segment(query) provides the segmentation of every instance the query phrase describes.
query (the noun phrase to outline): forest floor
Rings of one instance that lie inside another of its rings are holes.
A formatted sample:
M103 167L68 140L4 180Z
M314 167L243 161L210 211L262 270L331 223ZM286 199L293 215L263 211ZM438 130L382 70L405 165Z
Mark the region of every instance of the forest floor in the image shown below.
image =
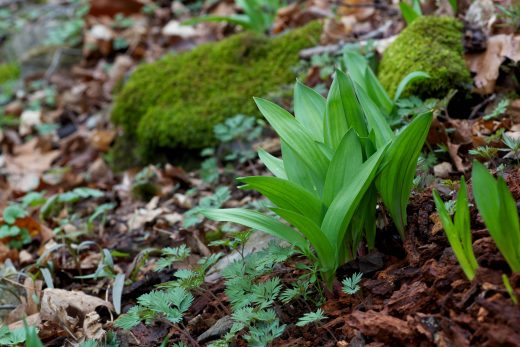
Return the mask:
M168 52L187 50L199 44L228 37L236 29L221 23L203 23L188 32L175 25L201 12L216 14L237 11L232 2L220 1L211 3L158 1L144 6L138 1L91 1L86 17L70 16L61 29L73 33L57 39L68 47L52 54L48 64L30 60L22 65L22 76L10 89L3 85L1 96L0 210L14 203L25 208L14 224L29 231L30 241L16 245L16 238L0 238L0 322L13 329L23 326L22 318L39 328L39 335L45 346L76 346L87 337L107 340L106 332L114 332L120 346L158 346L183 341L189 345L205 345L223 333L198 342L193 342L231 312L224 279L217 274L207 276L184 319L183 329L159 320L150 325L140 324L129 332L114 326L114 305L124 313L136 303L138 297L153 290L158 285L175 279L174 271L193 267L199 260L221 251L226 256L237 253L226 244L210 245L219 235L217 224L198 217L193 209L206 203L233 207L264 203L258 194L236 189L236 177L267 172L258 159L216 166L217 180L207 184L202 170L182 168L179 163L161 164L115 172L109 167L107 153L120 131L109 120L114 94L139 62L154 61ZM474 251L480 266L473 282L466 279L442 229L432 196L433 187L447 195L454 190L449 186L463 175L469 176L471 161L476 158L489 163L492 172L501 172L517 202L520 198L520 171L517 160L505 151L486 151L482 146L506 148L495 135L505 133L520 139L519 67L504 55L483 52L467 61L481 62L486 69L476 75L496 75L485 82L492 89L484 95L476 94L466 105L449 105L434 122L428 140L428 148L442 148L419 166L417 183L408 208L408 226L404 241L381 209L376 251L360 253L359 258L339 268L333 290L324 292L320 305L327 319L302 327L295 325L299 317L318 308L312 300L299 299L288 304L277 302L272 305L286 331L271 344L277 346L520 346L520 305L514 305L501 277L507 273L515 295L520 297L520 273L512 273L495 245L475 207L470 207ZM394 5L369 6L353 0L338 9L339 22L327 19L322 42L316 52L325 52L339 41L352 43L374 39L376 49L405 26ZM300 6L289 6L277 16L272 34L299 26L332 10L332 1L309 0ZM55 13L57 7L68 12L71 2L56 2L51 9L25 1L1 1L23 28L37 23L38 13ZM302 59L306 85L328 88L335 59L331 55L319 54L313 59ZM286 261L276 264L274 271L263 276L262 281L277 276L286 288L297 281L305 271L306 258L294 254ZM192 252L185 262L154 272L162 248L188 245ZM351 295L342 292L340 281L358 271L363 274L358 293ZM271 239L256 231L245 245L249 253L264 248ZM280 153L280 142L267 130L255 146L267 147L272 154ZM53 296L79 304L80 313L58 309L45 300ZM39 12L32 18L19 15L29 5ZM488 36L513 35L496 25ZM240 336L233 342L238 346L248 344ZM507 105L498 105L505 94L510 98ZM116 274L124 274L124 282L117 284ZM74 291L82 291L86 296L75 297ZM82 22L79 31L74 31L78 19ZM137 183L144 177L145 189ZM110 309L93 310L100 305Z

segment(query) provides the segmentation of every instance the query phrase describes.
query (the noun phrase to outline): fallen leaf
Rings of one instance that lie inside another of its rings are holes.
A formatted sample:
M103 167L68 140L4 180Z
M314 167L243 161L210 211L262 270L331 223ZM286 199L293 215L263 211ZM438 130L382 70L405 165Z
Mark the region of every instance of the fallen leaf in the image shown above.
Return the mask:
M33 126L41 124L41 118L42 114L41 111L28 110L24 110L26 111L23 111L20 117L20 121L19 130L20 135L23 136L30 134L32 131Z
M36 138L20 146L15 147L13 155L5 154L5 158L6 170L8 174L8 180L14 190L22 192L27 192L38 187L40 178L44 172L50 168L53 161L59 156L60 152L56 150L44 152L37 146L37 140Z
M471 54L466 54L466 62L470 70L476 74L474 80L477 93L484 94L489 94L493 92L495 87L496 81L499 75L499 70L501 65L507 58L516 63L520 60L520 35L515 36L511 35L500 34L489 38L486 51L481 53Z
M59 323L57 314L60 312L66 312L67 317L64 317L69 321L78 320L83 321L88 314L94 311L97 307L102 306L112 310L113 308L111 303L94 296L88 295L80 291L71 291L60 289L48 288L43 291L43 296L41 302L41 308L40 313L42 321L54 321Z
M448 178L450 174L453 170L451 163L447 162L443 162L434 166L433 171L434 171L434 175L439 178L444 178L444 179Z

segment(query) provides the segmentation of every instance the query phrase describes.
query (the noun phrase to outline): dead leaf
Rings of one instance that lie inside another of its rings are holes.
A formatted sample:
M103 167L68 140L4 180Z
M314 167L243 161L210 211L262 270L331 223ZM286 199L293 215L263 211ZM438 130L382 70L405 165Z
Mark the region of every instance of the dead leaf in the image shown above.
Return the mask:
M90 0L89 13L90 16L98 17L99 16L114 16L119 13L126 15L140 13L142 6L143 8L144 3L143 1L135 0Z
M94 130L90 136L90 140L93 147L99 151L103 152L107 152L110 148L110 146L116 136L116 132L113 130Z
M447 162L443 162L434 166L433 170L434 172L435 177L447 179L445 178L448 178L450 174L453 170L451 163Z
M500 34L489 38L486 51L481 53L466 55L466 62L470 70L476 74L474 80L477 93L484 94L491 94L494 90L496 81L499 75L499 68L506 58L511 60L516 63L520 60L520 35L515 36L511 35Z
M27 192L38 187L40 178L44 172L50 168L53 161L59 156L60 152L56 150L52 151L44 152L37 146L38 140L35 138L20 146L15 147L13 155L6 154L5 156L6 170L8 174L8 180L14 190L22 192Z
M10 324L8 326L10 330L13 330L24 327L24 321L27 322L28 327L29 326L37 326L41 323L40 314L36 313L31 315L24 318L24 320L20 320Z
M102 326L98 312L92 311L86 315L83 324L83 332L86 338L93 339L98 341L102 339L105 334L105 330L102 329Z
M343 40L347 37L352 33L353 27L357 21L355 17L352 15L350 16L343 16L338 20L334 18L328 18L325 22L323 32L320 40L323 44L327 44L336 43Z
M454 144L452 143L448 140L447 144L449 153L452 160L455 165L456 169L460 172L465 172L469 167L465 166L461 157L458 153L458 151L461 145L459 144Z
M467 25L474 28L482 28L489 31L496 19L496 13L495 6L492 0L477 0L473 1L466 13L464 19Z
M24 110L26 111L23 111L20 117L20 121L19 130L20 135L23 136L30 134L32 131L33 126L41 124L41 118L42 114L41 111L28 110Z
M112 310L113 308L111 303L96 297L84 293L80 291L71 291L60 289L48 288L43 291L43 297L41 301L41 308L40 313L42 321L53 321L57 323L63 323L64 320L72 324L75 321L82 322L88 314L94 311L97 307L102 306ZM65 312L65 317L58 317L64 313Z

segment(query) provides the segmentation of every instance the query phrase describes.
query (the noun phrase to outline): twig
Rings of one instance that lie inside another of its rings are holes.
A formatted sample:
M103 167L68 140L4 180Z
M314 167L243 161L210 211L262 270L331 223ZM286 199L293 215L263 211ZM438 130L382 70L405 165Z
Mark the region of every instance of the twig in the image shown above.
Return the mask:
M479 104L474 107L468 119L473 119L477 114L480 109L485 106L491 102L496 98L496 94L493 94L487 98Z
M310 59L313 55L328 54L339 54L345 45L349 43L357 43L361 46L367 45L367 41L378 37L385 34L392 25L392 21L387 21L381 26L375 30L360 36L356 38L349 39L341 43L322 46L318 46L302 50L299 55L303 59Z
M62 56L63 51L62 48L57 48L53 55L51 63L44 76L44 79L48 81L52 76L55 72L58 66Z

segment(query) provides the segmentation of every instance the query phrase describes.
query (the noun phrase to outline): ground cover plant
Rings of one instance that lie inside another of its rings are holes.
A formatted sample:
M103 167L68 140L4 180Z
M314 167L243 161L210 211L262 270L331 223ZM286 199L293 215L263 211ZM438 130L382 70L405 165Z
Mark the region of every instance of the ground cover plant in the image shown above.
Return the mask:
M507 1L402 1L397 3L239 1L128 1L68 0L51 2L6 0L0 10L0 126L0 344L4 346L127 347L327 346L520 346L520 233L518 207L520 196L520 83L518 6Z

